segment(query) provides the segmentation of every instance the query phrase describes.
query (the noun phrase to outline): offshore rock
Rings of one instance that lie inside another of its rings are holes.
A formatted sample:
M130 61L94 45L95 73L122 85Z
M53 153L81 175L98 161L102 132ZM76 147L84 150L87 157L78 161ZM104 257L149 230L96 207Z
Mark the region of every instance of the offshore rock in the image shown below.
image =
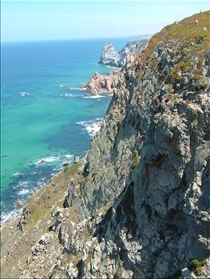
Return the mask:
M17 201L16 199L15 205L19 207L22 207L23 206L23 202L19 199Z

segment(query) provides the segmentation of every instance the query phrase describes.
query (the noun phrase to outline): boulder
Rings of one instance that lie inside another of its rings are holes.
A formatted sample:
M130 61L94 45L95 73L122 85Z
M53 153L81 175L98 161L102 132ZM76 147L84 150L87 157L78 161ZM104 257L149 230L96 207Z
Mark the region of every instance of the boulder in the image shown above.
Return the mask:
M64 161L62 165L62 166L66 167L70 166L70 161Z
M15 202L15 205L19 207L23 206L23 202L19 199Z
M75 156L74 158L74 162L75 164L79 163L80 159L79 156Z

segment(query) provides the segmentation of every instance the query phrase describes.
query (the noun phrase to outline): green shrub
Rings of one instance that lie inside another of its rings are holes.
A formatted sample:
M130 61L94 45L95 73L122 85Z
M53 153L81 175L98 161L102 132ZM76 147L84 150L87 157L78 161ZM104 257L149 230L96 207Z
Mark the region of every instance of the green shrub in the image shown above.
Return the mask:
M195 259L191 261L190 265L190 269L197 272L198 273L200 273L202 268L206 263L206 260L200 261L199 261L196 259Z
M139 161L140 158L138 153L136 150L133 158L132 166L133 170L137 165Z
M205 90L206 89L208 85L204 83L202 84L196 84L195 87L196 92L197 91L201 90Z

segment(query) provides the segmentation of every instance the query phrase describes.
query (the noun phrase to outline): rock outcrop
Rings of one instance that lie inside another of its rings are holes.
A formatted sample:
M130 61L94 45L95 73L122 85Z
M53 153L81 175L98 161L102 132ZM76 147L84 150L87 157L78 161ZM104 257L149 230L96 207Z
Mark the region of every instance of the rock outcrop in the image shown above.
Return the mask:
M151 38L146 48L135 57L127 61L113 93L113 97L99 131L93 139L84 166L76 176L69 181L69 189L62 207L57 207L50 216L48 228L49 232L38 238L31 250L31 259L20 271L20 278L46 276L53 278L179 278L208 278L210 274L210 126L210 79L209 22L210 10L190 17L166 27ZM38 276L35 261L39 257L42 261L45 250L49 251L50 242L57 255L51 251L48 269L42 267L44 271L40 268ZM21 220L27 221L23 231L26 235L31 212L27 215L25 210ZM199 25L195 25L195 20L199 20Z
M101 75L97 73L97 72L93 74L89 81L87 83L83 83L80 87L86 89L90 94L91 95L97 95L103 93L113 93L113 90L117 85L119 78L120 74L121 74L119 70L115 69L107 74L108 75Z
M99 63L100 64L106 65L114 67L123 67L126 63L126 57L129 53L129 55L134 55L139 52L144 48L148 41L147 39L145 39L135 42L128 42L125 47L124 47L119 51L115 51L115 50L112 44L110 43L105 44L102 51Z
M100 64L107 65L115 67L117 67L119 66L120 56L118 52L116 51L111 43L106 43L108 44L104 45L101 55L101 57L99 63Z

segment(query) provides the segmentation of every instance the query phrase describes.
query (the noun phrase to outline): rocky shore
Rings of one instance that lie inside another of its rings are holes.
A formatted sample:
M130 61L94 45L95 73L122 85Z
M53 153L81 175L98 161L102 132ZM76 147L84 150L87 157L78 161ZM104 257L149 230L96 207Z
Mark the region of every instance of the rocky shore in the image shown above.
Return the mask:
M9 221L1 227L1 278L130 278L209 278L210 274L210 107L210 53L209 49L210 33L209 19L210 10L184 19L167 26L151 38L145 49L129 59L121 70L117 85L113 90L113 96L100 130L91 141L90 149L85 160L66 168L49 182L46 186L33 195L19 218Z

